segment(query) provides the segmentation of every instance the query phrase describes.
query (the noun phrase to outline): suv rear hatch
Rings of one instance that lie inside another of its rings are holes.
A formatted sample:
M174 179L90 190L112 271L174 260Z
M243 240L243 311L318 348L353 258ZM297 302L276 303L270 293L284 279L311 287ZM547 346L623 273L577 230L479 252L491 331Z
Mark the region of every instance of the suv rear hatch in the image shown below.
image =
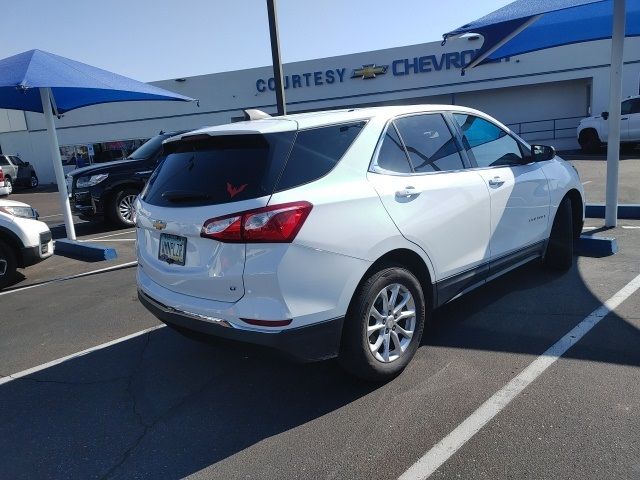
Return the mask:
M262 122L251 122L253 129L245 130L247 124L228 125L227 130L183 135L180 139L165 143L165 157L151 177L139 200L137 216L139 265L152 280L164 287L175 292L196 297L226 302L235 302L244 295L243 274L245 259L245 244L224 242L201 236L203 225L210 219L266 206L279 178L296 135L297 123L289 120L270 120ZM268 123L268 133L260 133L254 125Z

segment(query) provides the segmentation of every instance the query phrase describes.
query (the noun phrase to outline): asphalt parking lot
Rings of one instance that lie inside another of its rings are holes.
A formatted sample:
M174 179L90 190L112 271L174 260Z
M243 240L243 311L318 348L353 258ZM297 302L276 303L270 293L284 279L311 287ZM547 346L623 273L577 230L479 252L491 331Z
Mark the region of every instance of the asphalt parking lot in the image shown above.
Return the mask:
M574 267L565 274L548 273L535 263L515 271L437 311L413 361L401 376L385 385L364 384L344 374L333 361L307 365L293 364L266 351L233 344L203 344L184 338L163 326L136 301L133 230L115 230L78 220L78 237L117 247L119 259L91 264L57 256L25 272L26 278L0 295L0 478L287 478L382 479L398 478L420 459L439 457L433 447L453 433L468 434L467 420L483 405L575 327L598 316L603 304L640 276L640 221L623 220L615 230L601 231L602 220L591 219L585 224L587 234L617 237L620 252L605 258L577 257ZM509 402L502 401L500 409L435 469L432 478L594 478L640 478L640 293L635 290ZM57 194L45 190L12 195L35 206L58 238L64 235L57 212ZM63 280L48 281L120 265L124 267ZM598 192L586 183L588 201ZM597 179L594 168L585 163L582 168ZM633 177L623 176L625 192ZM94 349L59 363L62 358Z

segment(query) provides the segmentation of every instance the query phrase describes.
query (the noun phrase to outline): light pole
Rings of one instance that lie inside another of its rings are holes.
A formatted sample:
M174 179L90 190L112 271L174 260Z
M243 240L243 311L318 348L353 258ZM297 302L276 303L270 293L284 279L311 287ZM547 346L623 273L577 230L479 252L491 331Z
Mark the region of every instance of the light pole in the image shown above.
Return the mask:
M275 89L278 115L286 115L286 105L283 81L282 66L280 54L278 27L276 5L276 0L267 0L267 5L272 57L273 68L275 83Z

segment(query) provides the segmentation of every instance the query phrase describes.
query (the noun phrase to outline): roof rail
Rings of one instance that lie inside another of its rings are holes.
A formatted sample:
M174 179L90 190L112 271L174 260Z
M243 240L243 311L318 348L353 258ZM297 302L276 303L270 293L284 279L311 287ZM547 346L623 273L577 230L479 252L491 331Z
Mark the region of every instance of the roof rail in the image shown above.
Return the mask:
M267 118L271 118L271 115L263 111L256 109L247 109L243 110L245 118L245 120L255 120Z

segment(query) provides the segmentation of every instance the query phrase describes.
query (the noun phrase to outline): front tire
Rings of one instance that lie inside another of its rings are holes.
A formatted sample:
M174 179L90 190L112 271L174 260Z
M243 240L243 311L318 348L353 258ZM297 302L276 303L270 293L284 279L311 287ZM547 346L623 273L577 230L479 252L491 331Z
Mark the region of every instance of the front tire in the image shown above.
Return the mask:
M572 267L573 262L574 238L572 207L571 200L566 196L561 202L556 213L548 242L544 259L544 263L547 268L554 270L565 271Z
M32 174L30 179L30 183L29 187L31 188L35 188L38 187L39 183L38 177L34 174Z
M13 183L11 177L5 177L5 187L7 187L7 195L11 194L13 191Z
M14 249L8 244L2 240L0 240L0 290L9 285L14 281L16 275L17 263L16 255Z
M345 321L339 358L342 367L350 373L365 380L378 382L388 380L398 375L406 366L414 355L420 343L425 323L426 307L423 291L419 281L410 271L400 265L388 265L371 274L359 288L354 296Z
M107 215L112 222L119 226L126 227L130 227L134 226L134 206L135 200L139 193L138 190L131 188L127 188L117 192L110 203Z

